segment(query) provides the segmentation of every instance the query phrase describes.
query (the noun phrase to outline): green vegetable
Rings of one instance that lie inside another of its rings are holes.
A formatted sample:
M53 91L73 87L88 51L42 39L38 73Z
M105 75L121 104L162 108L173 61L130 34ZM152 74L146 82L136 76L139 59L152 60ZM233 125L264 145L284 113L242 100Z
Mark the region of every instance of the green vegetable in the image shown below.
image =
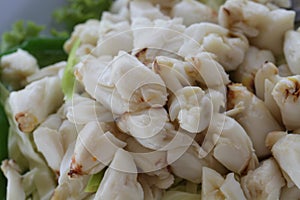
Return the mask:
M53 28L54 29L50 29L52 30L50 31L52 36L57 37L62 37L69 38L70 35L69 34L67 31L59 31Z
M0 106L0 128L1 126L0 133L0 159L1 161L8 157L8 149L7 145L8 135L8 126L9 128L8 122L3 106ZM6 184L6 179L3 174L4 173L0 172L0 186L1 184L0 191L0 197L5 197L6 195L6 188L1 186L7 185Z
M97 191L100 184L102 180L104 175L105 169L104 169L98 173L91 176L86 187L84 191L86 192L93 193Z
M9 126L8 121L4 108L4 104L9 94L9 93L4 86L0 83L0 159L1 161L8 157L8 148L7 144L8 140L8 132ZM6 179L3 174L4 173L0 172L0 185L2 186L6 185ZM6 188L4 187L0 187L0 197L5 197L6 195Z
M5 103L9 95L9 92L1 82L0 83L0 106L4 107L5 105Z
M35 57L38 61L39 66L42 67L52 64L59 61L65 60L67 59L67 55L64 51L63 49L63 45L67 38L65 37L58 38L46 37L39 37L35 38L32 38L28 39L18 46L0 54L0 57L4 55L9 54L14 52L19 48L20 48L27 51Z
M1 52L4 52L9 50L18 46L26 40L33 37L37 37L44 28L44 26L40 26L35 24L34 22L28 21L24 22L23 20L19 20L13 24L12 29L11 31L7 32L2 35L1 48Z
M164 195L162 199L163 200L199 200L201 199L201 195L199 194L193 194L185 192L177 191L167 191Z
M75 83L74 69L74 65L77 63L76 52L80 44L80 40L78 39L77 39L74 44L69 55L66 68L65 67L64 74L62 80L62 89L67 99L70 99L72 97L74 89Z
M66 6L59 9L54 12L54 17L58 23L64 23L68 31L71 32L74 26L79 23L82 23L89 19L100 19L102 12L109 9L113 1L111 0L68 0L69 4L69 5Z

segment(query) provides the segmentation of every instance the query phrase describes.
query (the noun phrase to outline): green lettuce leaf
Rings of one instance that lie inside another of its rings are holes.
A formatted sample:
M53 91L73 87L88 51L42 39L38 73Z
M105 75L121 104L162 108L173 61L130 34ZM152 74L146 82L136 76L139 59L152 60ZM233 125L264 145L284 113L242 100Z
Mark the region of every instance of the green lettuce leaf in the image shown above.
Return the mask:
M0 104L3 108L4 107L7 99L9 95L9 92L1 82L0 83Z
M8 126L9 128L8 122L3 106L0 105L0 128L1 126L0 133L0 159L1 161L7 158L8 156L8 149L7 145L8 139ZM0 191L0 197L5 197L6 195L6 188L2 186L6 185L6 180L2 172L0 172L0 186L1 184Z
M74 90L75 82L74 70L74 66L77 62L76 54L76 50L77 50L80 44L80 40L78 39L77 39L74 44L69 55L66 68L65 67L64 74L62 80L62 89L67 99L68 99L72 98Z
M9 95L9 93L7 89L3 86L1 82L0 83L0 128L0 159L1 161L7 158L8 156L8 135L9 125L4 108L4 105ZM6 185L6 180L2 172L0 172L0 185L2 186ZM6 188L4 187L0 187L0 197L5 197L6 195Z
M91 176L86 187L84 191L86 192L93 193L97 191L100 184L104 176L105 169L104 169L98 173Z

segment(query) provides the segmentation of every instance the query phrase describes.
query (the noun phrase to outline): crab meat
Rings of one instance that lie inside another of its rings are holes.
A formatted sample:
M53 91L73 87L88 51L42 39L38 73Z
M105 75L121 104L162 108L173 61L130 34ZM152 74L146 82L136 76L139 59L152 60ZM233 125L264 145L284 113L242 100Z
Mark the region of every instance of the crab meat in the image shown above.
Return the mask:
M184 42L179 51L179 55L184 56L196 56L202 52L209 52L215 54L219 63L223 66L226 71L231 71L236 69L242 62L244 58L246 51L249 47L247 38L243 35L239 33L230 32L229 30L221 26L211 23L203 22L201 23L193 24L186 29L184 33L187 36L184 38Z
M137 169L132 156L127 152L122 149L118 149L109 167L106 171L98 189L96 193L95 199L100 199L133 200L139 200L144 199L143 189L141 185L137 179Z
M283 123L288 130L292 130L299 129L300 127L300 98L299 100L300 92L300 75L295 75L297 76L292 76L284 78L281 79L274 87L273 92L272 90L272 95L278 106L280 110L283 122Z
M225 179L217 172L216 171L206 167L203 168L202 188L201 195L201 199L223 199L242 200L246 200L246 199L243 192L239 182L235 179L234 174L234 173L228 173Z
M233 84L228 86L228 98L227 105L229 110L234 108L238 106L242 106L243 107L242 111L235 116L234 117L242 126L245 130L251 139L252 140L255 151L258 158L262 158L270 155L270 152L265 145L265 139L268 133L272 131L279 131L283 129L267 108L263 101L257 98L254 94L249 91L245 87L240 84Z
M267 49L272 51L275 55L279 55L283 53L283 43L284 35L287 30L292 30L294 26L295 11L293 11L282 9L276 9L272 10L266 6L252 1L240 0L229 0L222 6L221 6L218 18L219 22L222 26L234 31L238 31L245 34L248 38L251 44L262 49Z
M265 199L270 200L275 199L279 199L281 188L285 185L285 181L282 175L279 167L273 157L262 162L262 163L263 164L253 171L249 171L246 176L242 177L241 180L241 185L248 200L249 199Z

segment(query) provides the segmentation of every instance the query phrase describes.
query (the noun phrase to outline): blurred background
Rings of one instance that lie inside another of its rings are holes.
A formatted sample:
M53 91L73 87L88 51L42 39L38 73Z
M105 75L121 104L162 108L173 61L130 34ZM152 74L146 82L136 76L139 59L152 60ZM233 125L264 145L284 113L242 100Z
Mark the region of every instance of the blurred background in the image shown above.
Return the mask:
M1 20L0 31L0 36L2 33L11 29L11 25L16 21L22 19L25 21L27 20L31 20L41 25L46 25L46 27L52 26L54 23L52 16L53 10L66 4L66 0L0 0L0 16ZM45 31L48 32L47 28Z

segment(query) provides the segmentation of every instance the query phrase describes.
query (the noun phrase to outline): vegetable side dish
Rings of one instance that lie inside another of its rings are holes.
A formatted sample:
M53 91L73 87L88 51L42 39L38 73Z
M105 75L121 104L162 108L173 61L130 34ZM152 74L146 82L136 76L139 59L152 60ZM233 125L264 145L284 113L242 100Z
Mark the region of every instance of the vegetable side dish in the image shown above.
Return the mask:
M103 12L100 20L84 13L94 12L98 4L91 4L93 9L77 13L83 21L66 21L68 29L76 24L69 38L66 33L55 32L59 37L55 39L20 39L23 45L6 44L7 51L1 56L1 69L0 100L9 123L8 146L9 158L2 161L1 168L7 179L7 199L53 199L140 200L253 199L297 199L300 195L299 153L300 149L300 55L299 51L300 29L296 30L294 26L295 12L287 9L291 6L289 1L281 0L250 1L246 0L209 1L184 0L152 1L132 0L115 0L109 10ZM59 10L57 15L64 20L63 13L71 14L66 10ZM44 52L43 44L54 44ZM39 27L28 23L35 30L39 33ZM31 46L38 47L34 52ZM63 44L64 51L59 48Z

